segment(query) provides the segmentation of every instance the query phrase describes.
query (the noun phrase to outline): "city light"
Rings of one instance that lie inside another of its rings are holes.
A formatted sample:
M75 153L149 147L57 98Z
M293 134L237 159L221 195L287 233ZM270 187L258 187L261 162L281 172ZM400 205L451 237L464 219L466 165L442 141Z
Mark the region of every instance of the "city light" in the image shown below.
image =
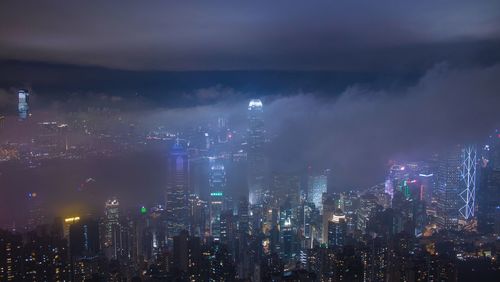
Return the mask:
M63 220L67 223L72 223L76 222L80 220L80 217L69 217L71 218L66 218Z
M408 1L403 4L386 1L325 1L319 4L307 1L223 3L216 1L107 1L98 5L92 1L63 1L51 3L4 1L0 4L0 197L0 281L479 281L499 281L500 274L500 128L500 54L500 4L493 1L455 1L451 4L434 1Z

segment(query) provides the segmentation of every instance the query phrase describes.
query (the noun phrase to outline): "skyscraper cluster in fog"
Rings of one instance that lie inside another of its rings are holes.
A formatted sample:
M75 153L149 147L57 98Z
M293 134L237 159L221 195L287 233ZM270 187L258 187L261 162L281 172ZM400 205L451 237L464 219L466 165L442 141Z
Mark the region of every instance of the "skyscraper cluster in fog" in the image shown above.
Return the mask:
M0 247L8 251L0 257L0 279L79 280L94 278L119 279L143 279L207 281L234 281L238 280L271 281L455 281L458 276L467 277L468 265L484 270L487 275L499 272L495 243L500 233L500 202L498 196L500 184L500 134L496 132L477 145L453 145L441 152L431 153L419 160L390 160L385 181L361 190L333 189L337 171L304 163L304 171L275 171L271 169L267 145L273 141L264 121L264 105L260 99L252 99L246 108L247 126L245 132L231 128L231 121L222 115L206 125L149 138L161 145L165 152L163 169L166 185L156 202L151 204L138 203L131 209L121 203L119 195L113 195L104 202L101 215L72 215L45 225L39 207L33 202L31 219L27 234L33 240L25 243L16 232L0 232ZM50 268L47 258L57 264ZM41 273L38 265L43 265L47 270Z

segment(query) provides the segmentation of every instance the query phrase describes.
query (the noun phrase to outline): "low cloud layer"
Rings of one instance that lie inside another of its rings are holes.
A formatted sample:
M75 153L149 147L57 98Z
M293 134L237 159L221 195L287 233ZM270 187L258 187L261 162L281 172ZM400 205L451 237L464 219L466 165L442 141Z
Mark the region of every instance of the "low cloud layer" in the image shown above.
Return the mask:
M297 164L294 160L331 167L338 172L339 184L356 187L360 185L367 186L381 180L388 160L392 158L424 158L448 146L461 143L482 142L493 129L500 124L500 80L500 66L480 69L450 69L443 65L438 65L426 73L417 84L397 93L381 91L374 92L354 86L346 90L339 98L332 102L326 102L311 95L301 95L274 100L265 110L274 118L270 122L278 136L271 151L277 154L277 159L282 160L284 165Z
M493 129L500 125L500 65L484 68L451 68L444 64L440 64L429 70L413 85L397 90L378 90L352 85L340 94L329 97L312 93L278 94L264 97L266 124L271 142L271 152L275 170L298 171L309 165L332 168L338 172L339 188L367 186L381 180L388 161L393 158L424 158L448 146L461 143L482 142ZM244 130L246 126L246 100L233 101L234 97L230 102L220 102L210 105L170 110L156 109L142 119L144 124L185 125L205 120L213 120L218 116L228 116L234 128ZM202 92L204 97L233 97L239 95L238 91L218 86L193 92L195 96Z
M302 171L307 165L332 168L338 175L339 189L368 186L382 179L388 160L395 158L423 158L447 146L460 143L481 142L500 123L500 65L480 68L453 68L442 63L429 70L415 83L407 87L387 90L353 84L342 92L329 95L303 92L299 90L285 93L273 93L263 97L267 130L271 141L270 156L273 160L273 171ZM213 124L218 116L228 117L232 127L244 133L246 127L246 107L249 96L259 97L258 93L249 93L221 85L215 86L177 94L184 98L204 101L201 106L173 108L163 108L152 101L140 97L126 98L103 94L73 94L72 98L51 104L44 111L46 116L59 116L63 119L62 111L72 109L77 105L84 110L89 106L101 106L120 108L124 119L131 120L142 128L151 128L162 126L176 130L209 122Z

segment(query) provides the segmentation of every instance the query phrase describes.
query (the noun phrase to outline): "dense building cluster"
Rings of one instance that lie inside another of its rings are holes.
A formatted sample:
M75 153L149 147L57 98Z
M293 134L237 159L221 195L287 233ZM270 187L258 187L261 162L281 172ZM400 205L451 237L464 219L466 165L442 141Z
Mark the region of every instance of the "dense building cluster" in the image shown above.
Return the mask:
M361 191L344 191L331 187L336 173L328 168L316 169L309 166L303 173L276 173L270 170L266 152L266 143L270 142L265 127L262 102L254 98L248 105L248 131L240 132L230 128L227 119L220 117L214 127L197 129L178 134L171 140L166 169L167 186L157 205L122 208L118 197L111 198L104 203L101 215L82 215L57 219L51 224L35 221L26 232L0 231L0 280L73 281L96 279L111 281L408 281L466 281L470 279L489 280L500 275L500 135L497 131L483 143L476 145L458 145L424 160L413 161L405 160L391 161L385 182Z

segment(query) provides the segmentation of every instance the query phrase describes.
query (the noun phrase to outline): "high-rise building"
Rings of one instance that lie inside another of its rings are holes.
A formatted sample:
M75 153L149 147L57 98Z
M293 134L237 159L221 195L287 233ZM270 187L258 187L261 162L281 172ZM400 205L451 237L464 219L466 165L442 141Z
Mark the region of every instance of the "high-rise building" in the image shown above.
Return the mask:
M327 192L328 183L327 179L328 179L327 175L322 174L320 175L310 175L308 181L307 201L314 204L316 208L320 211L321 215L323 211L323 194Z
M346 192L342 192L340 197L339 206L346 216L347 229L347 233L349 234L353 233L356 228L357 224L357 215L356 213L359 207L359 196L357 192L353 191L348 191Z
M460 173L461 159L461 146L456 146L440 158L438 170L438 184L436 193L437 203L437 223L439 228L457 230L458 226L460 203L459 197L460 191L460 185L461 177Z
M225 201L227 196L226 185L226 175L224 166L219 159L212 159L210 162L210 177L209 181L210 191L210 199L209 203L210 207L210 232L215 241L220 241L220 223L222 210L226 208Z
M29 115L29 93L27 90L21 89L18 92L18 107L19 117L21 120L25 120Z
M341 195L336 193L332 193L334 194L326 194L324 198L323 199L323 203L322 226L322 242L327 242L328 240L328 224L331 220L334 214L340 209L341 209L340 204Z
M369 221L378 206L377 203L377 199L374 195L370 194L366 194L360 197L360 201L359 208L357 214L357 229L364 233L366 232L366 229Z
M487 234L500 234L500 199L498 195L500 195L500 131L496 130L489 138L481 153L480 167L481 171L481 176L480 187L478 190L478 231Z
M459 195L461 200L461 206L459 210L460 214L463 219L467 221L472 219L475 215L475 211L476 207L475 203L476 183L477 152L476 146L467 146L462 149L461 168L460 166L461 176L461 186Z
M328 237L327 241L330 248L335 247L343 247L347 230L346 218L342 211L338 210L334 212L334 213L328 223L327 230L328 228Z
M217 120L217 134L216 132L217 138L217 142L220 143L227 143L229 140L231 135L228 127L228 119L225 117L218 117Z
M90 279L93 275L99 272L98 262L99 244L99 227L97 221L90 219L83 219L70 225L69 237L70 255L72 272L72 281L82 281L86 279Z
M74 217L69 217L64 219L63 228L63 237L67 239L69 237L69 233L70 227L72 224L77 223L80 219L80 217L76 216Z
M105 232L103 237L104 241L104 246L107 247L112 245L113 241L113 230L120 224L119 219L120 219L119 210L119 202L115 197L106 201L105 206L105 213L104 224Z
M177 139L169 152L167 172L167 183L165 208L167 219L167 230L169 242L172 242L173 236L177 235L182 230L189 230L189 214L188 195L190 194L189 177L189 162L187 152L185 148L181 143L179 139Z
M278 206L282 206L285 202L289 201L292 206L297 207L300 203L300 180L298 176L295 175L277 174L273 176L273 195L276 200Z
M440 161L438 175L437 200L437 223L439 228L450 230L459 230L459 222L468 223L474 217L475 203L476 175L476 150L474 146L454 146L450 151L443 155Z
M18 234L14 234L4 230L0 230L0 281L22 281L23 252L23 240L22 235Z
M402 192L407 200L408 198L423 200L427 191L430 187L430 183L428 178L433 176L433 174L429 172L429 167L427 163L423 162L400 162L392 164L388 176L385 182L385 187L384 192L389 195L391 200L396 192Z
M230 247L232 249L234 249L234 240L236 236L236 225L234 221L234 217L233 212L232 210L226 210L221 213L220 220L220 239L221 243L226 245Z
M173 268L176 270L191 274L192 275L199 270L201 257L201 253L200 238L190 236L186 230L183 230L177 235L173 237Z
M200 237L200 236L204 235L206 226L206 216L209 211L208 207L207 202L201 200L199 196L195 194L190 194L188 198L189 206L190 228L190 234Z
M33 230L38 226L46 223L45 212L44 206L42 201L39 198L37 193L35 192L30 192L27 196L28 200L27 204L28 216L28 220L26 228L28 230Z
M282 257L286 260L291 259L295 254L297 250L295 242L295 232L296 228L294 228L293 221L293 214L292 207L288 201L285 205L280 208L280 216L279 220L280 234L280 249Z
M248 135L247 139L248 147L247 153L248 165L248 177L249 199L250 204L261 204L265 190L265 169L266 161L264 153L265 134L263 114L263 105L260 99L253 99L249 102L248 109Z
M98 225L97 221L90 219L82 219L70 225L69 237L70 253L72 257L79 257L84 256L88 257L97 255L99 251L99 232Z

